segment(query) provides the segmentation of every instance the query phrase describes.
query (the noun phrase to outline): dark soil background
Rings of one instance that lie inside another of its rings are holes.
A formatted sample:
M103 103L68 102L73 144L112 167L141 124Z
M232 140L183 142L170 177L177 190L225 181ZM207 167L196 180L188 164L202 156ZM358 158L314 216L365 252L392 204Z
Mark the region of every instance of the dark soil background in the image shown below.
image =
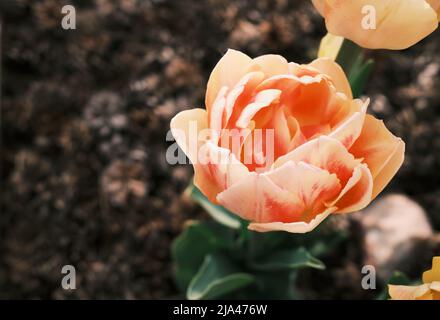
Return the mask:
M325 33L324 23L307 0L266 0L253 1L237 0L129 0L61 1L2 0L0 6L2 17L2 114L0 249L0 298L174 298L178 293L172 279L170 244L181 231L186 220L206 217L202 210L181 195L193 174L190 166L169 166L165 160L165 152L170 143L165 140L171 117L181 110L203 105L205 86L210 72L227 48L236 48L252 56L268 53L282 54L291 61L306 63L314 58L321 38ZM377 64L365 93L372 98L371 112L384 119L390 129L405 140L407 147L405 165L385 192L396 191L405 193L422 205L436 230L440 227L440 30L408 50L397 52L377 51L373 53ZM313 284L317 292L325 292L326 297L362 297L363 293L350 289L339 270L354 267L345 263L352 258L339 256L337 263L329 261L329 274L335 273L343 287L329 283ZM61 289L61 267L67 264L76 266L77 289L69 292ZM61 6L73 3L77 14L76 30L62 30L61 25ZM355 243L344 252L360 254Z

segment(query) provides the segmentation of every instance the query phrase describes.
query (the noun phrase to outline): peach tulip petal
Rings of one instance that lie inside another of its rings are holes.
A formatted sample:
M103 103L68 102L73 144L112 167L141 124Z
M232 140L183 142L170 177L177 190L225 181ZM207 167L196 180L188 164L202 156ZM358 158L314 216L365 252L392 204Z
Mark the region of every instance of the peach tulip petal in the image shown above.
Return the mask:
M296 163L289 161L280 167L267 173L267 176L278 186L284 190L286 190L301 201L304 208L299 220L308 222L323 211L327 207L326 203L334 199L340 193L341 187L339 180L335 174L331 174L327 171L303 162ZM296 220L289 219L286 221L279 220L282 222L292 222Z
M413 45L434 31L438 26L438 16L436 11L424 0L404 0L399 1L393 0L314 0L313 3L325 19L327 30L332 34L344 37L353 41L363 47L371 49L392 49L396 50L405 49ZM377 25L375 29L363 28L362 21L366 15L362 9L366 6L371 6L375 8Z
M302 161L322 169L324 169L331 173L335 173L338 177L342 186L345 186L352 175L354 169L359 163L345 148L338 140L325 136L320 137L309 141L296 149L277 159L274 164L273 168L279 167L289 161L298 162Z
M268 167L270 167L275 159L279 157L288 152L291 140L290 132L287 120L285 114L282 109L277 109L273 114L272 118L263 128L263 138L267 141L266 137L269 132L268 130L273 130L274 136L274 158ZM267 149L266 143L264 146Z
M241 163L230 150L219 147L211 142L207 142L200 148L199 153L198 162L194 165L195 171L194 183L212 202L216 203L216 195L226 189L243 179L250 174L246 166Z
M254 102L251 103L244 108L239 118L236 123L237 128L247 128L249 124L252 119L260 110L269 106L280 97L281 91L276 89L270 89L264 90L259 92L255 97Z
M219 194L217 198L218 202L228 209L239 214L242 218L261 223L278 222L292 222L303 221L308 222L327 209L325 202L336 197L341 188L337 177L325 171L303 163L297 164L290 162L280 168L267 174L252 174L233 186ZM301 179L292 179L292 177L301 177Z
M313 82L300 86L299 90L293 93L290 98L290 103L286 107L286 112L287 114L296 118L302 126L314 125L327 123L333 112L334 111L329 109L332 93L327 80L321 77L319 82L312 78L309 79ZM306 76L300 78L303 80L310 77Z
M261 174L252 173L233 186L218 194L217 201L227 209L237 214L244 219L253 221L268 222L276 218L270 214L276 214L279 216L293 212L294 213L300 212L302 209L299 199L294 199L289 192L280 188L266 176Z
M218 95L218 93L222 87L226 86L231 90L247 72L253 64L253 60L245 54L239 51L229 49L216 65L211 74L208 81L205 102L208 113L210 113L211 108L214 101Z
M200 146L206 142L199 133L208 128L208 122L206 110L198 108L187 110L178 113L171 121L170 126L172 134L179 146L189 159L193 163L197 162L197 154ZM193 138L198 137L197 141Z
M329 58L324 57L315 60L308 65L319 70L323 74L328 75L335 86L338 92L344 93L349 99L353 99L351 87L346 75L342 68L335 62Z
M436 282L440 282L440 256L438 257L434 257L432 262L432 266L431 270L424 272L423 277L423 282L426 283ZM440 290L435 289L438 291L440 291Z
M288 63L286 59L279 55L270 54L264 55L253 59L254 63L260 67L262 72L266 75L266 78L281 74L285 74L288 73Z
M330 108L334 111L329 122L332 128L336 128L340 125L348 120L354 113L362 111L362 108L364 104L360 99L353 100L347 98L345 94L344 94L338 92L332 95L330 103L331 107Z
M171 120L171 130L178 144L193 163L195 174L194 183L211 202L222 205L227 209L250 222L249 229L263 232L277 230L301 233L310 231L332 213L346 213L362 209L382 190L403 162L404 143L391 134L381 122L365 114L369 101L353 100L350 86L342 69L329 58L318 59L309 64L288 63L282 56L266 55L252 59L236 50L229 50L213 70L208 83L206 98L206 110L195 109L179 113ZM328 12L329 3L335 5L337 0L325 0L321 8L324 15ZM435 298L439 293L432 289L426 295Z
M398 170L402 164L404 159L404 154L405 144L401 139L394 136L385 126L382 121L375 119L372 115L367 115L365 119L364 126L360 135L349 151L357 158L362 159L368 166L371 172L374 181L373 194L373 199L381 192Z
M417 300L422 298L425 296L430 294L430 289L428 284L422 284L424 285L416 286L391 285L388 285L388 291L390 296L392 300Z
M365 164L360 164L354 169L352 177L348 181L344 188L341 192L337 200L330 205L338 207L337 213L345 213L354 212L360 210L364 208L371 202L373 187L373 179L370 172L368 168Z
M212 111L209 115L209 127L217 134L211 138L216 144L220 136L221 130L222 129L225 116L226 109L226 94L229 88L225 86L220 89L220 90L214 102L212 107Z
M278 109L274 113L273 117L269 121L262 126L255 127L255 130L251 134L247 136L243 145L242 159L250 171L256 171L260 172L269 170L275 159L284 154L288 151L291 142L291 138L287 121L282 110ZM252 123L256 124L253 120ZM270 145L267 144L268 141Z
M430 284L430 289L439 293L440 293L440 281L435 281L431 283Z
M261 232L280 231L284 231L292 233L305 233L309 232L313 230L331 214L336 211L337 207L327 208L323 213L317 215L314 219L309 222L301 222L285 223L281 222L261 223L256 223L254 222L249 224L248 229L251 230Z
M357 104L361 111L356 112L350 116L347 120L335 128L329 136L340 141L346 148L350 148L359 136L361 134L362 128L365 118L366 111L369 104L369 99L364 102L358 99L352 101L353 104Z
M241 112L242 108L243 108L240 104L241 100L248 100L256 87L264 78L264 72L251 72L245 75L238 83L228 94L226 100L226 127L228 127L228 124L234 112L236 115L235 120L230 121L235 124L237 118Z
M322 136L314 140L309 141L286 155L279 158L274 164L274 168L284 165L288 161L298 162L302 161L336 174L341 181L343 188L338 198L329 205L338 207L338 212L342 213L355 211L365 207L371 200L373 185L371 173L365 165L361 165L344 147L339 141L326 136Z
M432 269L424 272L423 276L423 280L424 284L417 286L397 286L389 285L389 294L393 300L440 300L440 257L434 257L432 264Z
M301 129L299 123L295 118L290 116L291 117L286 118L287 124L289 129L291 140L289 144L288 151L290 151L295 149L307 141L304 135L301 131Z

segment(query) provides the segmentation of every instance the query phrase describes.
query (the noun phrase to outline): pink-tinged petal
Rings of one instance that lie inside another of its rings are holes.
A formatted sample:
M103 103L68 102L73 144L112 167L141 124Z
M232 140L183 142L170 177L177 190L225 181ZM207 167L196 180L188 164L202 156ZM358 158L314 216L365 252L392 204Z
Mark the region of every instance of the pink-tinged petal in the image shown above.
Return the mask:
M217 201L224 207L240 216L241 218L252 221L264 222L279 221L284 218L289 214L295 215L302 211L302 207L299 199L295 199L288 191L282 189L275 184L266 176L259 174L251 173L238 183L233 185L229 188L217 195Z
M307 141L306 138L302 132L299 124L297 120L293 117L288 117L286 120L289 128L291 140L289 144L288 151L294 150L295 149Z
M336 62L329 58L323 57L325 58L320 58L313 61L309 66L317 69L323 74L329 76L332 82L336 88L338 92L344 93L349 99L353 99L351 88L346 75L342 68Z
M298 164L288 163L286 165L272 172L265 174L251 174L241 181L222 192L217 197L218 202L228 209L242 217L255 223L283 223L302 222L304 226L309 227L320 221L316 216L327 210L325 203L337 196L341 188L337 177L322 170L303 163Z
M305 233L309 232L313 230L331 214L336 211L337 207L330 207L332 208L327 208L324 212L316 216L312 221L308 222L301 222L285 223L281 222L261 223L253 223L249 224L248 229L259 232L282 231L293 233Z
M394 136L385 126L382 121L375 119L372 115L367 115L365 119L364 126L359 137L350 149L350 151L356 158L361 159L367 164L372 175L374 184L372 198L375 198L385 187L396 173L402 164L404 159L405 144L401 139Z
M337 213L345 213L354 212L360 210L364 208L371 202L372 196L373 184L373 180L370 172L368 168L365 164L360 164L354 169L353 174L338 197L337 200L331 203L332 206L336 206L338 208Z
M207 142L199 149L198 162L194 164L195 173L194 182L195 184L210 201L216 203L216 195L245 178L249 173L248 169L227 149L219 147L211 142Z
M280 167L267 173L267 176L279 187L290 192L293 196L301 201L303 209L300 216L300 221L310 222L318 214L322 213L328 207L326 204L337 197L341 190L341 186L339 180L335 174L331 174L327 171L302 162L296 163L289 161ZM294 220L290 218L281 220L281 222L294 222L299 220Z
M276 89L270 89L264 90L259 92L255 97L254 101L245 107L242 112L235 125L239 128L248 128L249 124L252 119L260 110L269 106L273 103L277 101L280 97L281 91Z
M226 109L226 94L228 89L226 86L221 88L216 99L213 104L211 111L209 114L209 125L212 130L217 134L211 138L214 143L217 143L220 136L221 129L222 129L226 114L225 115Z
M350 102L358 105L361 111L356 112L349 117L343 122L335 128L329 136L340 141L347 149L351 147L361 133L363 125L365 118L366 111L369 104L369 99L364 102L357 99Z
M392 285L388 285L388 291L390 296L392 300L416 300L420 299L425 296L430 294L430 289L428 284L422 284L424 285L414 286Z
M288 73L288 63L286 59L279 55L269 54L267 55L260 56L254 59L254 63L258 65L267 77L271 77L275 75L286 74Z
M199 134L202 130L206 130L208 127L208 119L206 110L198 108L183 111L174 116L170 124L171 132L177 143L182 150L193 163L197 162L197 155L201 145L205 143L207 138Z
M255 125L254 130L251 135L249 135L244 145L244 151L243 153L248 159L253 158L248 155L252 154L255 161L251 162L245 162L249 170L253 171L257 169L265 171L270 168L270 167L277 158L287 153L292 139L290 133L290 129L283 109L278 106L272 106L274 107L264 109L254 117L253 122Z
M272 143L268 137L269 136L270 138L273 132L274 141L273 142L274 146L273 150L274 150L273 156L271 160L270 166L279 157L283 155L288 152L291 139L290 132L286 118L285 114L281 108L279 108L274 110L273 116L270 122L263 127L263 136L265 137L265 141L264 150L271 150L267 143Z
M276 160L273 166L275 168L279 167L289 161L298 162L302 161L322 169L326 170L331 173L335 173L338 177L342 186L345 186L352 175L354 168L357 167L360 161L355 159L338 140L325 136L319 136L321 137L309 141L299 147Z
M264 76L264 72L248 72L228 94L226 100L226 122L228 123L234 113L236 114L235 119L237 118L241 111L245 102L249 100L253 92L258 84L263 80ZM236 120L235 120L233 121L234 125Z
M239 81L251 68L253 64L253 60L245 54L239 51L229 49L216 65L211 74L208 81L205 102L209 114L220 89L225 86L231 90Z

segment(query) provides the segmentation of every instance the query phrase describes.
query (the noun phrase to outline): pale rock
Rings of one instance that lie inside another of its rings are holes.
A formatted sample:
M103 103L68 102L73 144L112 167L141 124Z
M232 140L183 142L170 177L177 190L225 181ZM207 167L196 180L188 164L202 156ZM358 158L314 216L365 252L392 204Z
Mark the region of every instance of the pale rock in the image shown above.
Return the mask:
M404 195L396 194L391 194L378 199L365 209L355 215L355 219L357 219L361 225L364 232L365 264L373 265L376 269L378 278L383 281L387 281L394 271L398 270L403 271L411 269L410 264L417 263L415 258L420 255L420 246L418 245L421 241L425 241L433 236L433 231L426 214L422 207L415 202Z

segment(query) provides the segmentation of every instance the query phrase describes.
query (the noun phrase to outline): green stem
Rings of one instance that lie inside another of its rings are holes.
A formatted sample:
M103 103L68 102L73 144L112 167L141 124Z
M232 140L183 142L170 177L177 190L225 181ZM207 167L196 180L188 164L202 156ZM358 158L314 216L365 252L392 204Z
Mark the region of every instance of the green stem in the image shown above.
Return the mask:
M353 94L355 98L359 97L362 93L372 71L374 63L373 59L366 59L365 54L365 50L357 45L353 42L347 39L344 39L336 59L336 62L342 67L346 74L351 86Z
M341 66L348 76L352 69L358 59L359 56L363 56L363 49L357 45L353 42L345 38L340 49L336 58L336 62Z

